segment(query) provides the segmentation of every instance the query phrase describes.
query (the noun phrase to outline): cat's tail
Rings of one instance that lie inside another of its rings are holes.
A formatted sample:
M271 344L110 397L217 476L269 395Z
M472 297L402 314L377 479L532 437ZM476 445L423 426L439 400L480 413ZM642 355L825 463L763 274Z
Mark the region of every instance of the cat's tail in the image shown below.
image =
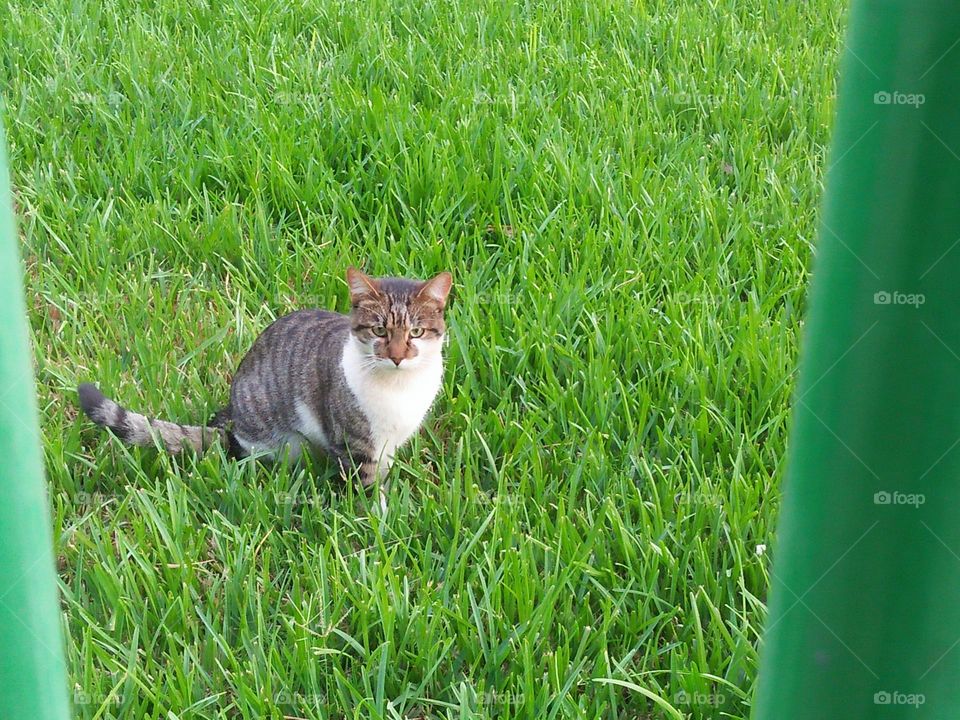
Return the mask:
M218 443L230 444L227 431L220 427L211 427L184 425L148 417L126 409L107 397L94 384L84 383L78 387L79 403L86 415L97 424L108 429L122 441L134 446L160 446L174 454L188 449L201 452Z

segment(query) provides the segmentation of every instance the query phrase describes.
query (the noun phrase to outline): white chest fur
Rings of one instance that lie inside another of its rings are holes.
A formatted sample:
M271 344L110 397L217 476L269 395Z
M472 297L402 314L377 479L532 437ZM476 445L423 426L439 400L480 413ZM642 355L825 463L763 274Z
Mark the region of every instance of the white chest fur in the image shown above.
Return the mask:
M442 358L438 342L436 348L424 348L410 369L378 366L372 363L369 356L357 340L351 337L345 345L341 363L348 385L356 398L370 425L373 444L378 454L375 460L389 464L398 448L416 432L438 393L442 379Z

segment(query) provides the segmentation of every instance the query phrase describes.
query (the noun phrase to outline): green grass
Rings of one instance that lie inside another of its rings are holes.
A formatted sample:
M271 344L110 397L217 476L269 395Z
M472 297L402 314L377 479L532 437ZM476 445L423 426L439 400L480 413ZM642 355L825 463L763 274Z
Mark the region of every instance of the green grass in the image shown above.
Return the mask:
M0 9L0 79L25 261L73 698L79 718L746 718L755 682L770 556L756 548L772 545L804 293L830 120L843 15L840 3L749 0L484 4L463 0L135 2L13 2ZM381 522L368 499L338 484L329 468L272 470L227 460L219 453L179 460L126 449L77 416L75 386L91 379L129 407L182 421L202 420L227 399L230 374L258 333L275 317L304 306L346 309L345 269L352 262L376 274L423 275L449 268L456 281L445 384L430 421L394 467L390 515Z

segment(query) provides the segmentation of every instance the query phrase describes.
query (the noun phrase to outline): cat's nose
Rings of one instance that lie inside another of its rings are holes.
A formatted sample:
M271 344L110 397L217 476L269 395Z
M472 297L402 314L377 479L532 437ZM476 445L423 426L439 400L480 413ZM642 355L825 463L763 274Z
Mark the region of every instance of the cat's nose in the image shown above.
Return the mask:
M390 358L398 368L403 358Z

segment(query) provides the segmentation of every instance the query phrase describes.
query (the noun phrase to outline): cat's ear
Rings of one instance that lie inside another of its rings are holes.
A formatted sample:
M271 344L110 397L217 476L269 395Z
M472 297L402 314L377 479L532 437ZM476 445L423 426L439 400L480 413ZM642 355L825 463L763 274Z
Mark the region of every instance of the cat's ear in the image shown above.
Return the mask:
M452 286L452 275L448 272L442 272L429 280L425 281L417 293L417 296L435 301L441 305L441 307L445 305L447 298Z
M346 276L350 292L351 302L354 304L364 297L373 297L379 295L379 288L376 280L368 276L361 271L352 266L347 269Z

